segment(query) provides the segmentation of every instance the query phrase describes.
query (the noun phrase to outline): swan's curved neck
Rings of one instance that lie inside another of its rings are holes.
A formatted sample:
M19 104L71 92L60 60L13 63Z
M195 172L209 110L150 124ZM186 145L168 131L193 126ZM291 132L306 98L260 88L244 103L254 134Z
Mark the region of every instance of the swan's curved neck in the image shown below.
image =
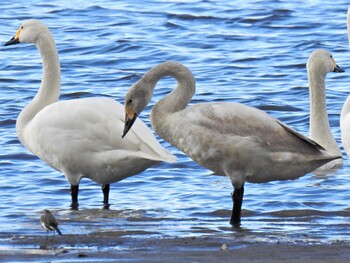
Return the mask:
M61 79L60 78L60 65L57 51L55 43L53 37L49 31L43 31L39 36L35 44L39 51L42 59L43 69L42 76L42 80L40 88L38 92L30 104L25 107L20 114L17 121L16 128L18 134L21 140L22 131L25 127L36 115L39 112L48 105L58 100L60 92Z
M328 117L326 100L325 87L325 78L326 76L315 71L310 70L308 73L308 77L310 93L310 138L312 139L322 146L328 151L335 154L340 154L340 150L337 144L335 139L332 134L330 126Z
M151 113L151 122L153 126L157 126L158 121L164 119L168 115L174 113L183 109L187 106L195 92L195 80L190 70L189 70L184 66L178 63L174 62L166 62L155 67L148 72L144 76L141 80L150 84L149 88L153 91L158 81L162 78L167 76L174 77L177 82L177 86L172 92L162 99L155 104Z

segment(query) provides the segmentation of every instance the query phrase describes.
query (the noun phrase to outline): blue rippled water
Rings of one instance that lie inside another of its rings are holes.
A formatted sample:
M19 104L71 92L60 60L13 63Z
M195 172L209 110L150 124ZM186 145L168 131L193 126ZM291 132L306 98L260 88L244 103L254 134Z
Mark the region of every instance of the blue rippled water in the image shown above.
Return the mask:
M95 1L89 4L84 1L29 1L17 0L3 3L0 8L1 43L10 39L24 20L31 18L39 19L49 26L57 43L62 69L62 99L95 96L109 96L122 103L128 88L149 69L160 62L171 60L182 62L193 71L197 82L197 91L191 103L214 101L235 101L259 108L278 118L302 133L308 135L309 96L305 64L312 51L317 48L325 48L331 51L338 64L347 71L343 74L329 74L327 78L327 102L332 131L340 146L339 116L343 104L350 91L349 49L346 28L346 16L348 1L285 1L281 0L213 1L202 0L156 1ZM178 150L160 139L163 144L179 158L176 164L159 164L138 175L111 185L111 211L102 211L102 194L99 185L85 179L81 182L80 211L70 211L69 185L63 175L55 171L31 154L19 143L15 130L15 122L20 110L36 95L41 79L41 61L35 46L23 44L9 47L0 47L0 188L1 193L0 214L0 237L15 235L43 235L38 221L40 209L52 209L60 220L63 233L78 234L119 229L131 232L145 231L148 236L185 236L208 235L230 236L235 230L229 224L232 186L227 178L213 175L207 170L199 166ZM260 184L246 184L240 239L250 242L260 241L323 242L350 242L350 160L344 155L344 166L331 174L317 175L309 174L295 181L275 182ZM164 96L175 83L170 79L164 79L155 91L154 101ZM140 117L148 124L149 109Z

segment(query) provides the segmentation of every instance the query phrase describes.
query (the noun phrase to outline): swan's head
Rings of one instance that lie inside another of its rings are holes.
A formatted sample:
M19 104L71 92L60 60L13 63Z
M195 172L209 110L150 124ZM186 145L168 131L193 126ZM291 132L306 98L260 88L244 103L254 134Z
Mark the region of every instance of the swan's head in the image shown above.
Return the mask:
M20 26L15 35L11 40L7 41L4 45L5 46L16 44L24 42L31 43L36 43L39 37L42 33L42 32L46 32L49 31L47 27L41 22L37 20L33 19L29 19L31 20L27 20Z
M328 72L344 72L344 70L336 64L336 62L333 57L331 53L329 51L322 49L316 49L310 56L307 63L307 71L310 72L316 72L324 77L325 77Z
M124 137L128 132L134 123L137 118L139 114L147 105L152 96L152 89L146 87L148 87L149 86L144 83L143 79L139 81L130 88L125 98L124 104L125 110L125 124L123 133L122 137Z

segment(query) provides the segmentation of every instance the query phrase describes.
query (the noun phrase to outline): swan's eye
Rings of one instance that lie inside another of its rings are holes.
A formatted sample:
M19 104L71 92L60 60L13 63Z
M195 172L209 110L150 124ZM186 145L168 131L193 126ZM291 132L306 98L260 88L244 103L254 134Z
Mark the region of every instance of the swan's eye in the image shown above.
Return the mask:
M332 54L331 56L330 54L330 58L333 58Z
M21 29L25 28L23 27L25 26L21 26Z
M132 99L129 99L128 102L129 104L132 103Z

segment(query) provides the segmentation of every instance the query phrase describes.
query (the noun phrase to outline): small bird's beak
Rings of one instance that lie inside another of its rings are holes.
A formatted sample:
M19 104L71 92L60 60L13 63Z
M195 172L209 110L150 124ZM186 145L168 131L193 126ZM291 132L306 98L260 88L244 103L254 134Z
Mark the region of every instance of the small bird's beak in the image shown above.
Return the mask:
M333 72L338 72L341 73L346 71L340 67L341 66L336 65Z
M122 137L123 139L125 136L131 128L134 123L135 122L137 118L137 114L130 109L129 108L125 108L126 115L125 116L125 123L123 132Z
M3 45L6 46L17 44L20 43L19 40L19 38L14 37L8 41Z

